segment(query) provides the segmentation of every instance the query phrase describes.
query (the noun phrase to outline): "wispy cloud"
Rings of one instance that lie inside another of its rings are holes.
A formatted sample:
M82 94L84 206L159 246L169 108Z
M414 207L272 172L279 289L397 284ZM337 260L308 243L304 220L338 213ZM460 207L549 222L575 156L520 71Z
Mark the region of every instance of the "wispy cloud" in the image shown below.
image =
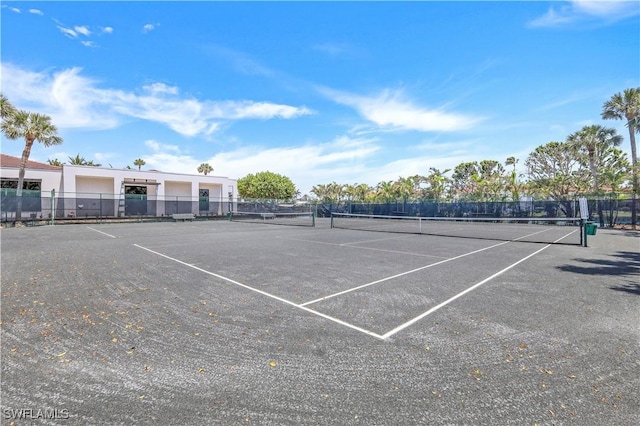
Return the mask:
M74 29L76 33L81 34L88 37L89 36L91 35L91 32L88 27L84 26L74 26Z
M256 75L270 77L275 76L276 72L244 53L220 45L212 44L208 44L202 47L206 53L222 58L224 61L225 65L229 65L239 72L248 75Z
M57 25L57 27L65 36L69 38L74 39L78 37L78 33L74 30L70 28L62 26L63 25Z
M350 46L346 43L330 42L324 42L326 43L321 43L313 45L312 48L314 50L325 53L331 56L338 56L350 50Z
M85 25L76 25L72 27L67 26L55 19L54 20L59 31L66 37L73 40L77 40L81 44L86 47L97 47L97 43L93 40L87 40L88 38L92 38L97 35L98 36L105 34L109 34L113 32L113 28L109 27L101 27L96 34L91 28Z
M117 89L99 88L98 82L83 76L80 68L72 68L56 72L35 73L9 64L2 64L2 81L3 93L17 105L26 104L44 112L51 116L59 127L102 129L117 127L124 117L133 117L162 124L183 135L194 136L199 134L208 135L216 131L223 123L245 119L292 119L314 113L303 105L299 107L262 101L241 100L233 101L202 100L189 96L181 96L178 88L161 83L154 83L143 86L140 92L129 92Z
M340 136L325 143L303 144L286 147L247 146L219 153L209 158L195 158L171 145L167 145L154 141L148 141L144 144L154 152L144 156L146 163L152 168L181 173L194 173L199 164L206 161L213 166L216 175L236 177L267 170L285 175L291 178L302 192L308 192L313 185L331 180L348 182L354 172L368 174L371 168L371 176L375 175L375 164L367 165L367 161L373 157L381 148L374 139Z
M319 88L320 93L338 103L352 107L365 119L375 124L382 130L413 130L425 132L440 131L457 131L467 129L483 119L481 117L449 112L441 108L430 108L416 105L406 96L402 90L393 90L387 89L377 94L371 95L358 95L326 88Z
M44 14L41 10L32 8L33 9L29 9L29 13L43 16Z
M529 27L555 27L582 22L598 22L606 24L617 22L624 19L635 16L640 15L640 4L635 0L611 0L607 1L585 0L564 1L560 6L551 6L545 14L529 22Z

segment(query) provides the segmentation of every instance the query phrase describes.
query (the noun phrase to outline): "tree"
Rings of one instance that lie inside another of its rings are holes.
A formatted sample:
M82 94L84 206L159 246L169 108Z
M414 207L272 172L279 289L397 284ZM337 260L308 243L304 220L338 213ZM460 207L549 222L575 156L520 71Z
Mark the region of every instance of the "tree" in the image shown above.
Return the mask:
M17 110L10 102L5 96L0 93L0 115L2 119L8 118L14 115L17 111Z
M212 166L210 164L206 163L203 163L198 166L197 170L199 173L203 173L205 176L212 172L214 170Z
M613 227L617 221L618 207L618 198L617 194L624 183L629 181L631 176L631 167L626 155L627 154L615 147L611 147L600 156L600 160L597 166L601 186L610 190L613 194L609 198L609 226Z
M561 142L550 142L536 148L528 157L525 163L528 176L530 189L540 194L559 202L567 217L572 217L574 212L570 199L572 195L583 190L588 187L588 177L581 168L578 153L575 147Z
M446 169L443 171L433 167L429 169L429 174L425 178L426 183L427 181L428 187L426 193L427 198L433 199L436 203L440 202L447 189L448 184L450 183L450 179L445 174L452 170Z
M592 186L592 190L594 194L600 191L598 171L597 163L606 151L612 147L620 146L622 140L622 136L618 135L615 129L605 127L598 125L585 126L580 130L572 134L567 137L567 144L574 148L580 153L586 156L591 177Z
M635 137L635 133L640 131L640 87L626 89L621 93L614 94L610 99L604 103L601 115L603 119L622 119L627 121L627 125L629 132L629 137L631 148L632 184L633 197L632 210L632 224L634 228L637 223L637 219L636 198L639 191L639 175L637 150Z
M517 208L519 212L520 206L520 195L521 185L518 181L519 176L516 169L516 166L519 160L512 156L506 159L505 164L507 166L513 166L513 168L506 177L506 188L511 194L511 200L516 203Z
M319 184L313 186L310 192L314 194L320 201L320 202L324 203L328 202L329 196L329 192L326 184Z
M376 188L377 197L376 198L382 201L387 202L396 201L397 197L396 191L396 187L393 181L383 181L379 182Z
M598 165L605 153L622 142L622 136L618 135L615 129L609 128L605 128L599 125L584 126L581 130L568 136L567 140L567 144L576 149L585 158L586 156L590 176L592 193L595 195L599 193L601 189L599 180ZM597 199L597 210L601 226L604 226L604 218L601 203Z
M17 193L16 222L21 222L22 206L22 194L27 161L28 161L33 144L37 141L47 147L53 145L61 144L63 140L57 133L57 127L51 123L51 118L45 115L22 110L18 110L2 118L2 124L1 129L7 138L12 140L24 138L25 144L21 159L19 170Z
M268 171L265 171L254 174L250 174L238 180L238 191L240 196L246 198L277 199L289 199L293 197L296 191L295 185L288 177Z
M57 159L49 159L47 160L48 164L55 166L61 166L64 164L61 161L56 158Z
M93 160L88 161L83 157L78 154L74 157L68 157L69 159L69 164L72 165L77 165L90 166L99 167L102 165L98 163L94 163Z
M133 164L138 167L138 170L141 170L141 167L145 165L146 163L143 159L139 158L135 160L134 160Z

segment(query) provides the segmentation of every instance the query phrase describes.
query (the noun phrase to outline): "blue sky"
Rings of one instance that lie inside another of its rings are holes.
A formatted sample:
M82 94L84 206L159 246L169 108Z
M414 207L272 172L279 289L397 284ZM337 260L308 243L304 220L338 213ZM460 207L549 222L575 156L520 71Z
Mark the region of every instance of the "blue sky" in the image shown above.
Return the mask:
M330 182L375 184L403 176L428 173L429 168L450 169L464 161L499 160L515 155L521 166L533 148L551 141L561 141L588 123L615 127L625 138L622 148L629 153L628 134L623 122L600 120L601 105L615 93L640 85L640 2L632 1L480 2L59 2L2 1L1 15L1 91L16 107L50 115L65 143L55 147L34 146L30 158L39 161L78 155L120 169L143 157L147 169L194 174L198 165L206 161L214 167L213 174L235 178L266 170L289 176L304 195L313 185ZM2 140L2 153L20 156L24 142Z

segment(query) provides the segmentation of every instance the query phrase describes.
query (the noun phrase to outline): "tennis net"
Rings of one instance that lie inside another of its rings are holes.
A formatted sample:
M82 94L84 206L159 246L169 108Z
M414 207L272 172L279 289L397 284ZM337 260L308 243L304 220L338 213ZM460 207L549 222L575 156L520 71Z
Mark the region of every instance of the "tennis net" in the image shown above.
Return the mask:
M483 218L423 217L391 216L337 213L332 213L331 220L331 228L397 233L420 234L462 238L543 243L552 244L569 244L582 245L583 239L583 221L579 218Z
M230 215L230 221L241 222L258 223L274 225L305 226L315 227L315 215L311 212L232 212Z

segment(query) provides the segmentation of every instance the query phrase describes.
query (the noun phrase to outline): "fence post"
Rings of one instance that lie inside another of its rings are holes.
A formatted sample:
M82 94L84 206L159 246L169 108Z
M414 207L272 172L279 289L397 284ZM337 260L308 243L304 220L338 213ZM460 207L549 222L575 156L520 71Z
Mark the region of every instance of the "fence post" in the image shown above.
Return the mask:
M54 225L55 215L55 189L52 189L51 194L51 199L50 197L51 203L51 218L50 225Z

